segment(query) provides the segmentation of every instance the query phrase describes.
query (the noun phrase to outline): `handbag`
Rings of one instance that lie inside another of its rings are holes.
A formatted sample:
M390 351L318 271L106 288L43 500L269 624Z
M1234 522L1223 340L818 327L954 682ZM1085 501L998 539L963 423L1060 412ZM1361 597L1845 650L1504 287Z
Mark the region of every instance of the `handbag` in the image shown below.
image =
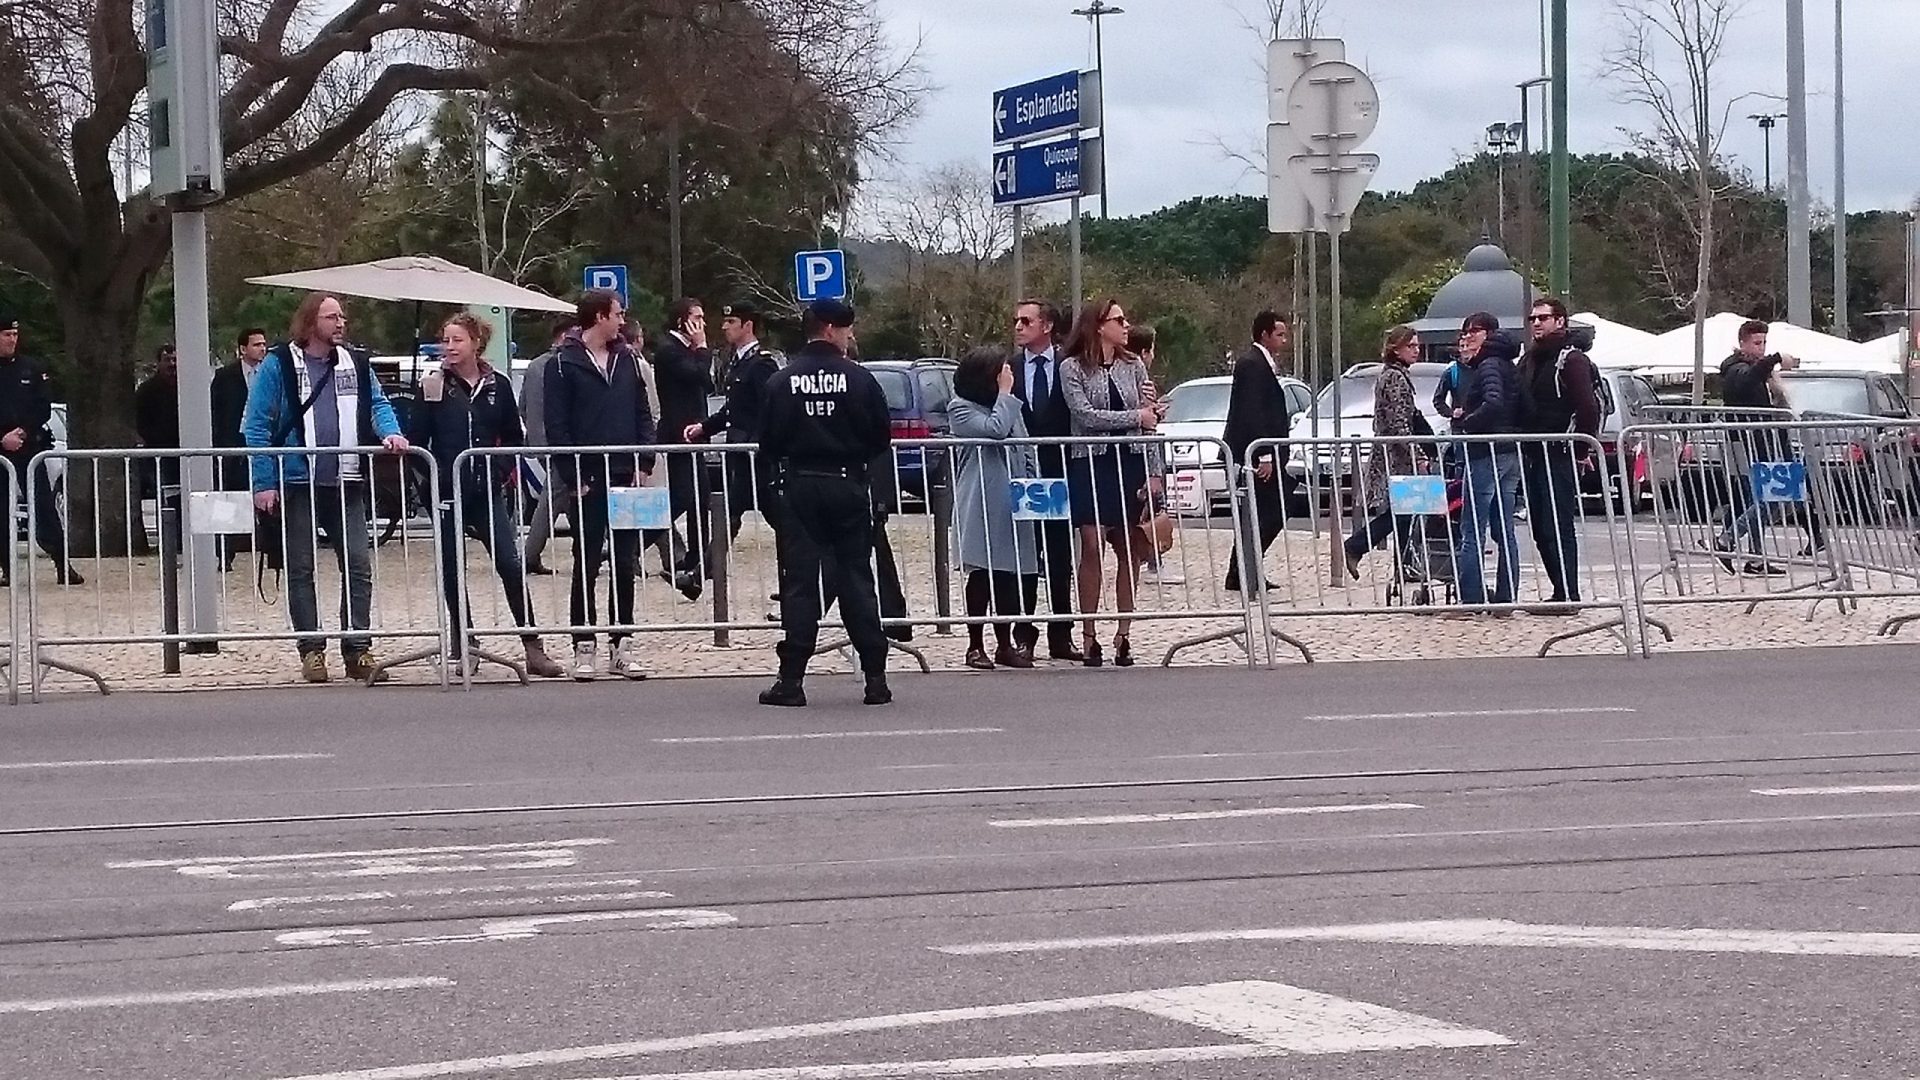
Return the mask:
M1173 548L1176 531L1176 522L1166 508L1163 497L1150 495L1137 528L1146 544L1151 544L1156 556L1164 556Z

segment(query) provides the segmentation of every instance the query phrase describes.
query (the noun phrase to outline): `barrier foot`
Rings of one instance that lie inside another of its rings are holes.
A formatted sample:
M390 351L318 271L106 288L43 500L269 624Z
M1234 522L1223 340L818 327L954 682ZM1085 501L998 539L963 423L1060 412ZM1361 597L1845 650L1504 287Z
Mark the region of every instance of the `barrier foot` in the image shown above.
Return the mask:
M1631 639L1627 632L1627 619L1616 617L1593 625L1580 627L1549 637L1541 646L1536 654L1537 658L1546 658L1553 648L1557 645L1597 633L1612 632L1622 640L1631 655ZM1670 630L1667 634L1667 641L1672 642ZM1664 625L1650 620L1655 625L1661 626L1665 630Z
M923 674L931 674L932 669L923 652L899 641L889 638L887 643L890 652L900 652L914 658ZM850 640L841 640L817 647L813 655L817 657L829 653L851 650L852 644ZM849 662L854 662L850 655Z
M1230 641L1243 653L1253 659L1248 642L1248 630L1236 628L1180 640L1172 644L1163 657L1160 667L1170 668L1174 658L1177 654L1188 649L1222 640ZM1300 652L1305 663L1312 664L1315 660L1309 648L1303 641L1279 630L1269 630L1270 638L1285 643Z
M371 688L377 684L379 676L394 669L427 660L443 659L443 653L438 647L416 650L378 663L369 673L365 685ZM507 668L522 686L530 685L530 679L523 665L504 656L485 649L470 646L468 654L484 662Z
M110 695L111 689L101 675L94 671L81 665L73 664L41 656L39 660L31 691L32 698L37 701L43 687L45 673L50 670L62 671L90 681L102 696ZM0 670L11 668L11 660L0 656Z
M1888 619L1881 627L1878 632L1878 636L1891 637L1895 635L1907 625L1920 620L1920 615L1903 615Z

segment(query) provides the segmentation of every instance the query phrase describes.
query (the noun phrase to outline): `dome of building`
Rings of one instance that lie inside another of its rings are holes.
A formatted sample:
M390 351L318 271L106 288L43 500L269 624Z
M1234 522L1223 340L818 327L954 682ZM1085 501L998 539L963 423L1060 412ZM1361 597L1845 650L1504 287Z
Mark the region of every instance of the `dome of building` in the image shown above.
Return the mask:
M1422 323L1450 322L1455 329L1466 316L1483 311L1496 315L1503 327L1522 328L1533 299L1540 293L1525 284L1506 253L1497 245L1486 243L1475 248L1467 255L1463 270L1435 293Z

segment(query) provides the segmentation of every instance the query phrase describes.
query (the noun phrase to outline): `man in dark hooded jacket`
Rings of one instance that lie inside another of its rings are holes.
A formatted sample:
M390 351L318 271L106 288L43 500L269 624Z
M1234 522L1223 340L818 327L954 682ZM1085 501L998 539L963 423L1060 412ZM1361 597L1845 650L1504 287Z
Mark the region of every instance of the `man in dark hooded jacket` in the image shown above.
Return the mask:
M1755 500L1744 473L1750 464L1762 462L1787 462L1795 460L1791 439L1781 430L1748 430L1728 440L1728 448L1746 456L1746 461L1728 460L1730 503L1725 512L1727 524L1715 546L1728 573L1736 572L1732 555L1744 535L1754 558L1744 566L1746 573L1758 576L1779 576L1787 571L1761 558L1764 506ZM1793 419L1777 380L1778 372L1798 369L1798 358L1767 352L1769 325L1752 319L1740 327L1737 350L1721 363L1722 397L1728 409L1751 410L1728 414L1729 422L1750 423L1778 422ZM1817 515L1807 514L1803 518L1812 540L1804 555L1825 547Z

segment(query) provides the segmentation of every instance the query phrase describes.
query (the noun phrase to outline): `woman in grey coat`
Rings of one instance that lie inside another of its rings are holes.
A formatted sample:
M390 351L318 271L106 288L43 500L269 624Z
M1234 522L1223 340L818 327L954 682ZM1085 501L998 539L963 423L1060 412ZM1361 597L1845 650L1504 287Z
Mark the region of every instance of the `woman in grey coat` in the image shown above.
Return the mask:
M1037 536L1033 521L1016 521L1012 481L1038 477L1038 458L1033 444L996 446L961 446L954 449L957 476L953 506L953 536L957 561L964 571L967 616L985 618L991 605L1000 616L1030 616L1035 608L1038 579ZM949 405L950 434L956 439L1019 440L1028 438L1020 401L1012 392L1014 375L1008 351L991 347L972 350L962 358L954 375L954 396ZM1008 623L993 624L998 647L990 659L984 648L983 624L968 625L970 641L966 662L971 669L990 670L997 666L1024 669L1034 666L1029 648L1013 645Z

